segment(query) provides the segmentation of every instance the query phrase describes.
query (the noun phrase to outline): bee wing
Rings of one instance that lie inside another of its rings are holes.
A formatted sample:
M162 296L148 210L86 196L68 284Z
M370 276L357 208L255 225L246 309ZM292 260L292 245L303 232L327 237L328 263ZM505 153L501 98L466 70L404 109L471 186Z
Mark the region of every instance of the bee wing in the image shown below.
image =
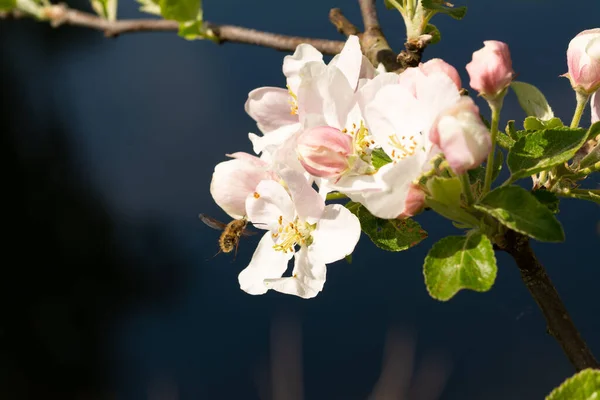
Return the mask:
M241 234L243 236L252 236L257 234L258 232L247 229L244 229Z
M208 226L214 229L219 230L223 230L225 229L227 225L213 218L203 214L199 214L199 216L200 220Z

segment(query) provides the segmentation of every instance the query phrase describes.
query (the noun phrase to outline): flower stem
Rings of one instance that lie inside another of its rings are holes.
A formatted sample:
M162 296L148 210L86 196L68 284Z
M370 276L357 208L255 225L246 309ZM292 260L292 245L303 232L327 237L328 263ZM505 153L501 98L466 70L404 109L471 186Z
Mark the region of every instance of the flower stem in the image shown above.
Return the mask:
M326 200L333 200L346 199L347 197L345 194L337 192L331 192L333 193L328 193L326 197Z
M498 128L500 113L502 107L503 101L503 95L496 100L488 101L488 103L492 112L491 131L491 150L488 156L486 168L485 178L483 190L482 195L486 194L491 188L494 165L495 152L497 137Z
M461 184L463 193L465 196L468 206L472 205L475 201L471 187L468 174L467 172L464 173L459 175L459 177Z
M582 115L590 96L588 94L584 94L577 92L576 93L577 104L570 127L573 129L578 127Z

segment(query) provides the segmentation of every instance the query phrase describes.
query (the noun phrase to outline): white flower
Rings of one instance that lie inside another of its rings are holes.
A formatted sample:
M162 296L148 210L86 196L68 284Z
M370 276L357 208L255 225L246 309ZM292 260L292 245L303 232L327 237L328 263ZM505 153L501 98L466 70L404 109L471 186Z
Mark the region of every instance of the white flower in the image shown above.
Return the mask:
M246 215L245 206L246 197L253 192L260 181L267 179L277 179L276 174L269 170L269 164L255 156L241 152L227 155L235 159L222 162L216 165L213 174L210 186L210 192L216 204L222 208L229 215L235 219L240 219Z
M356 216L341 205L325 205L321 196L311 188L301 173L288 169L281 172L290 193L280 184L274 181L266 180L259 183L254 193L248 196L246 203L248 218L257 228L268 230L260 241L249 265L239 275L240 288L251 295L265 294L269 289L306 298L315 297L323 288L326 277L326 264L339 260L352 253L360 235L360 224ZM290 277L282 277L292 256L294 259L294 268Z
M414 95L412 85L387 83L379 86L372 100L363 104L363 113L367 126L377 142L390 157L392 162L380 168L372 178L383 183L383 190L348 193L350 198L363 204L374 215L381 218L390 219L405 215L408 207L407 200L412 185L423 173L432 168L430 160L441 151L429 141L429 132L438 115L461 99L456 85L445 73L437 72L426 76L417 69L410 71L415 80ZM384 79L381 75L378 79Z

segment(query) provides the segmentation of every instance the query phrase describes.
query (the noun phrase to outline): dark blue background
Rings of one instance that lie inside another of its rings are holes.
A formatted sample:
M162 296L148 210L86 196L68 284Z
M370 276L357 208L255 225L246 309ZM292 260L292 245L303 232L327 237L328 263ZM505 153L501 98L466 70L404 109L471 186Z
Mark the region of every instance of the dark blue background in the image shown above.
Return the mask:
M255 298L240 291L236 276L249 260L257 239L243 241L236 259L222 254L216 257L218 232L209 229L196 218L199 212L227 220L208 194L213 166L233 151L252 151L246 133L258 130L242 109L248 92L259 86L284 86L281 64L284 53L245 45L186 41L171 33L130 34L106 40L101 33L66 26L53 30L47 24L25 21L0 21L2 100L2 194L5 212L1 286L3 315L0 321L1 398L125 399L298 399L293 379L286 384L292 394L270 397L268 366L272 357L284 360L275 370L291 380L297 329L301 325L303 386L305 399L367 399L381 371L386 334L396 332L399 368L423 367L430 374L395 379L401 383L411 380L418 388L407 399L426 399L439 376L447 376L441 399L540 399L574 371L554 340L546 332L543 317L522 283L512 259L498 253L498 279L489 293L461 292L447 304L430 299L423 284L422 261L431 245L447 234L460 234L447 222L428 212L418 218L430 236L420 246L399 254L380 252L363 236L350 266L343 261L330 266L325 291L311 301L270 293ZM580 31L598 26L599 1L482 0L468 2L469 12L462 22L438 15L433 21L442 32L442 42L426 50L425 59L441 57L458 68L466 88L469 84L464 66L486 39L508 42L518 79L539 86L562 121L570 122L575 100L567 79L557 77L566 71L565 53L569 40ZM583 336L600 356L600 306L598 300L598 205L564 200L559 216L568 235L565 244L533 244ZM211 21L241 25L280 33L341 39L326 17L331 7L341 7L350 20L361 23L356 1L205 1L205 17ZM401 17L379 5L382 24L392 46L399 50L404 38ZM522 120L524 115L510 94L502 118ZM133 1L120 4L120 18L142 17ZM589 110L581 121L589 125ZM87 3L71 4L88 10Z

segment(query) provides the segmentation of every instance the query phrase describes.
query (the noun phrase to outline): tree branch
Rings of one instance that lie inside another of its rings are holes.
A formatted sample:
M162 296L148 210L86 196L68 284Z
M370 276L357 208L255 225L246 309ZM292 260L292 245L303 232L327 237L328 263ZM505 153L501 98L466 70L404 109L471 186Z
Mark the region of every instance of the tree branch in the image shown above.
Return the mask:
M392 50L386 40L379 26L375 9L375 0L359 0L359 4L363 13L363 18L365 26L365 32L360 34L358 28L347 19L339 8L335 8L330 11L329 18L331 22L335 25L339 32L343 34L347 37L351 35L357 35L360 40L361 48L363 53L375 67L381 63L385 66L386 70L391 72L397 71L402 67L396 60L396 55Z
M508 231L505 237L506 241L502 249L509 253L515 260L520 271L523 281L540 308L547 322L548 332L557 340L573 366L578 371L588 368L600 369L600 365L596 360L585 342L581 337L544 268L539 261L531 248L527 237L513 231Z
M68 25L84 27L103 31L107 37L111 37L126 33L156 31L154 32L179 31L179 22L161 19L144 19L108 21L93 14L71 9L63 5L54 5L45 9L45 15L53 26ZM205 21L204 26L212 33L219 43L231 42L257 45L283 51L294 51L299 44L308 43L324 54L336 54L340 52L344 45L343 41L319 39L282 35L231 25L220 25Z

